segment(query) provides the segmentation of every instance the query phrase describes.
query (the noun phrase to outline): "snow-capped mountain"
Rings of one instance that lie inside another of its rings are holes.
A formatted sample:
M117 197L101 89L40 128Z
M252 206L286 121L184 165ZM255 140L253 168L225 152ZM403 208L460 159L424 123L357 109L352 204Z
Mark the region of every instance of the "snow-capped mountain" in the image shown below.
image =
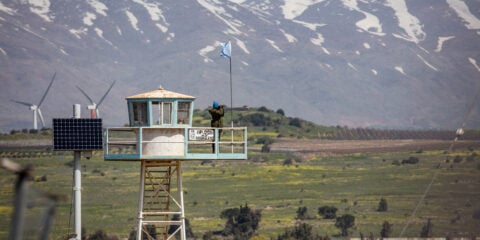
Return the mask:
M480 103L474 104L472 114L467 115L480 83L480 1L454 0L281 0L277 1L263 0L168 0L164 1L144 0L96 0L74 1L36 0L0 0L0 108L0 127L2 131L32 127L32 114L28 107L15 103L10 100L38 103L56 71L56 79L41 108L48 126L53 118L72 116L72 104L81 103L86 118L88 101L76 87L78 86L98 101L113 81L118 82L100 107L105 126L120 126L128 122L125 97L155 89L160 85L169 90L196 96L195 107L204 109L215 100L230 105L229 60L220 56L220 43L231 39L232 45L233 106L265 106L271 109L283 109L287 115L303 118L319 124L357 127L422 128L456 129L468 115L467 128L478 128L480 124Z

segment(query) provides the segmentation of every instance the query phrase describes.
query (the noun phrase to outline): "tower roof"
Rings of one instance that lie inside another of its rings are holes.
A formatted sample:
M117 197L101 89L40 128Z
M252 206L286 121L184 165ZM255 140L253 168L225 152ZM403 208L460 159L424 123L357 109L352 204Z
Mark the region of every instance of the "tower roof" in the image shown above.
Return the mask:
M126 99L139 99L158 98L173 99L171 98L178 99L195 99L195 97L188 95L183 94L170 91L166 90L162 87L159 87L159 88L153 91L142 93L135 95L127 97Z

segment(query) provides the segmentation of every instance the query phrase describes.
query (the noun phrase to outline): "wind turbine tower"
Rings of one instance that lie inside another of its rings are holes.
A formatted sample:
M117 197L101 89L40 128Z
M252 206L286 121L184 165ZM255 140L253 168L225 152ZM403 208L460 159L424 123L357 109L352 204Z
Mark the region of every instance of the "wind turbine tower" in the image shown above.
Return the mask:
M82 89L78 86L77 87L82 93L90 102L90 105L87 106L87 109L90 110L91 118L99 118L100 116L98 108L104 100L114 85L115 84L115 80L110 86L106 92L103 96L98 103L98 104L94 102L90 96Z
M47 89L43 95L41 99L37 105L33 104L34 103L22 102L24 101L10 100L12 101L22 105L28 106L33 113L33 129L37 130L38 128L37 119L37 115L38 115L41 121L42 125L42 127L45 127L45 124L44 120L40 107L45 99L53 83L56 76L56 72L55 72Z

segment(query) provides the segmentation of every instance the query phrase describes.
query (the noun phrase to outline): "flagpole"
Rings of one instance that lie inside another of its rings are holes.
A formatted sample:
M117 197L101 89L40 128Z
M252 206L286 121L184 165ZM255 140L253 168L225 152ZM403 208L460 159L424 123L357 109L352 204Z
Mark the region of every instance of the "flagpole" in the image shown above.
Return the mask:
M231 43L229 39L226 43L222 43L222 49L220 55L224 57L228 57L229 61L229 67L230 87L230 106L231 124L231 140L232 154L233 152L233 92L232 73L232 69L231 50Z
M233 95L232 78L232 65L231 56L229 59L229 63L230 67L229 65L230 81L230 88L231 102L230 107L231 105L230 113L231 111L231 126L233 129Z

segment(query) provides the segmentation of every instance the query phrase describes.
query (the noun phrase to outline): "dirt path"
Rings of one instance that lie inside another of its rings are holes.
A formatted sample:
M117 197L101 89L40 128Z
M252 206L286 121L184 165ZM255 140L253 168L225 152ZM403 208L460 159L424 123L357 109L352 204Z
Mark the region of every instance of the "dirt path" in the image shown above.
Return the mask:
M285 151L308 152L329 153L338 154L364 152L378 152L401 151L409 151L424 150L441 149L448 150L453 141L437 140L414 140L410 139L404 140L309 140L287 139L280 139L271 145L271 151ZM454 145L454 147L467 147L480 148L480 141L457 141Z

